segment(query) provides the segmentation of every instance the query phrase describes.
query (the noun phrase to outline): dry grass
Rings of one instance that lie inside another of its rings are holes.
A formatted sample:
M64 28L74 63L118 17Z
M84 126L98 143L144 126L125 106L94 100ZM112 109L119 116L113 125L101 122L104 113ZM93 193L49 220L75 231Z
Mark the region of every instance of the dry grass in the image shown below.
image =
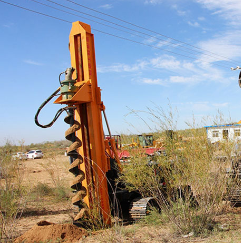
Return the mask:
M124 168L124 174L123 178L131 190L136 189L140 191L143 197L151 196L155 198L164 215L171 221L176 232L180 234L187 234L193 231L195 235L206 234L214 228L214 217L223 210L224 205L223 201L225 197L226 189L228 181L225 171L225 165L214 159L215 150L213 146L209 144L200 134L190 141L181 141L178 137L172 139L166 138L166 154L154 157L149 165L147 159L139 156L134 157L129 165ZM161 184L165 182L164 186Z
M10 143L6 143L6 145L0 148L0 167L1 171L0 186L0 242L4 241L9 242L16 236L18 230L16 226L19 225L21 229L21 218L38 216L49 214L51 219L51 215L60 214L69 214L73 211L70 198L72 196L69 184L70 179L68 176L68 157L63 157L53 156L47 159L28 160L24 161L12 159L12 155L16 150L16 146L12 146ZM62 210L58 205L60 201L63 206ZM26 225L30 225L30 221L24 224ZM70 215L69 219L72 223Z
M159 126L162 133L162 140L165 147L165 153L151 158L151 162L146 158L138 154L132 158L131 164L123 168L123 179L131 190L138 190L145 197L151 196L155 198L162 211L160 217L164 217L172 224L174 232L180 235L194 234L196 236L205 236L212 233L216 229L215 216L222 213L227 204L225 201L227 189L233 186L226 173L226 168L231 166L231 156L234 145L232 142L225 141L218 147L209 143L206 136L206 130L202 128L197 129L194 120L188 131L188 137L183 136L184 133L180 134L176 129L177 122L171 108L167 114L160 108L156 107L156 110L150 109L148 111L152 118L149 120ZM223 162L217 160L216 155L221 153L226 156L227 160ZM173 130L172 136L167 136L171 134L164 133L165 130Z
M210 145L206 139L206 134L204 130L191 127L188 132L189 139L184 139L183 135L176 133L172 139L166 136L164 140L166 153L152 159L152 163L148 164L146 158L137 154L124 169L123 177L130 190L138 189L144 197L153 196L157 201L162 211L161 215L154 212L144 220L135 224L126 226L116 224L110 229L97 232L92 230L89 236L81 242L132 242L136 243L143 242L149 243L160 242L226 242L241 242L241 232L239 223L241 219L241 210L230 209L228 204L224 200L228 183L225 171L231 161L232 143L224 143L218 148ZM72 207L64 198L69 197L69 192L65 192L70 180L68 170L68 158L54 154L48 153L48 157L43 160L28 161L26 168L19 169L7 156L5 161L11 161L10 165L13 166L4 185L14 197L3 197L8 200L14 204L9 204L11 209L7 211L15 221L11 221L13 226L25 224L30 219L36 222L41 219L52 219L59 213L64 213L70 216L59 219L71 221ZM158 123L166 129L175 129L174 115L165 118L167 122ZM5 234L10 239L10 234L6 230L6 214L0 213L1 225L1 237ZM16 194L16 188L25 188L21 193L30 192L31 197L26 197L27 201L21 201L26 194ZM215 161L215 156L222 153L228 158L226 162ZM22 224L15 219L20 209L24 209ZM15 170L19 176L9 176ZM164 180L166 186L161 186ZM164 132L158 134L165 136ZM23 180L22 175L27 176ZM11 187L14 181L15 186ZM3 188L1 183L1 193ZM55 200L59 195L59 200ZM149 110L150 114L154 112ZM32 166L28 167L33 162Z
M217 228L207 235L197 236L189 236L188 234L184 235L177 234L173 231L172 222L160 222L159 217L157 221L157 215L152 215L148 216L145 220L136 223L132 225L124 226L115 226L110 229L93 232L91 232L89 236L81 241L80 242L96 243L99 242L118 242L131 243L135 242L139 243L174 243L178 242L183 243L193 242L208 243L237 243L241 242L241 231L240 227L241 217L241 208L230 208L228 207L225 212L215 217Z

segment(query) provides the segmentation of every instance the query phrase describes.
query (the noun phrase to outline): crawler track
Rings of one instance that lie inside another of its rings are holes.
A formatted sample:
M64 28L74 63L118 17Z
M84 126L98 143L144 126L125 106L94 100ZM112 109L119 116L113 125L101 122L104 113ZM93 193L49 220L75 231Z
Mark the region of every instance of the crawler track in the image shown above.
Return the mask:
M157 206L156 202L153 197L149 197L145 198L137 198L135 199L131 202L129 210L130 220L134 221L139 220L143 218L150 213L150 210L152 206L156 207Z

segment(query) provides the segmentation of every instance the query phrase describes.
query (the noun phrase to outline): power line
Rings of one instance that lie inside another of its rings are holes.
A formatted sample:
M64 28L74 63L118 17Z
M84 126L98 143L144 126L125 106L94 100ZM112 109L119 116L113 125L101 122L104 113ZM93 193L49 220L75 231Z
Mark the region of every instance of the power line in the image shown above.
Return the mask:
M158 40L165 41L166 43L166 40L161 39L157 37L140 31L132 29L127 27L113 22L87 13L68 7L68 6L57 3L51 0L45 0L47 1L62 7L65 8L69 9L73 11L78 12L82 14L87 15L100 20L107 22L120 27L123 28L142 34L147 36L150 37L154 38ZM237 61L211 52L194 46L197 50L198 49L202 50L202 52L200 51L194 50L184 46L178 46L178 47L183 48L191 51L192 52L187 51L185 51L193 55L193 52L201 53L203 55L208 56L214 58L221 57L231 61L237 63ZM121 21L137 27L139 28L143 28L126 21L120 19L115 17L96 10L84 6L84 5L76 3L70 0L65 0L67 1L75 4L79 6L84 7L95 12L100 13L107 16ZM191 46L190 44L176 40L170 37L165 36L170 39L174 40L177 42ZM178 45L175 43L170 43L166 45L168 46L173 45L171 46L177 47L176 45ZM203 51L211 53L211 55L206 53L203 53ZM164 36L164 35L154 32L162 36ZM127 31L119 30L125 32ZM134 34L134 35L139 36L139 35ZM218 61L220 60L215 60Z
M132 29L127 27L113 22L96 16L80 11L69 7L68 6L57 3L51 0L45 0L47 1L62 7L65 8L69 9L73 11L78 12L82 14L87 15L94 18L107 22L120 27L126 29L136 32L137 32L150 37L155 37L153 38L163 41L167 41L156 37L152 35L146 34L148 33L141 32L137 30ZM98 23L109 27L114 28L114 27L109 26L99 22ZM171 43L169 44L171 45L175 45L177 44ZM96 21L92 20L90 20L94 22ZM35 0L31 0L29 1L33 1ZM46 5L50 7L52 6ZM77 2L76 4L78 5ZM119 28L118 30L120 30ZM121 31L123 31L122 29ZM133 34L132 32L131 34ZM187 49L189 49L188 47Z
M92 28L94 30L98 32L102 33L115 37L125 40L130 41L134 43L135 43L143 45L157 49L163 50L163 49L156 46L151 45L140 42L133 40L123 37L122 37L116 35L105 32ZM193 57L187 56L182 54L176 53L175 52L164 49L164 51L177 55L185 57L190 59L197 60ZM213 65L227 68L228 67L220 64L213 64ZM209 63L204 61L203 61L205 63Z
M150 32L164 37L175 41L179 43L184 44L196 49L203 51L208 52L216 56L218 56L235 62L239 62L237 61L224 56L220 55L217 54L212 52L198 47L188 43L168 36L157 32L141 26L132 23L116 17L105 13L94 9L89 7L87 7L82 4L77 3L71 0L66 0L64 1L70 2L74 4L87 9L101 14L117 20L128 24L136 27ZM51 1L49 0L48 0L46 1ZM207 55L206 53L205 55Z
M36 0L29 0L35 2L42 5L55 9L62 12L66 13L83 18L94 22L108 27L122 31L133 35L131 32L125 31L109 25L104 24L94 20L78 15L74 14L64 10L56 8L52 6L39 2ZM140 42L134 41L133 40L122 37L121 37L108 33L92 28L94 30L101 33L109 35L113 37L119 38L136 43L136 44L140 44L145 45L147 46L156 48L155 46L151 45L147 45L145 44ZM141 37L140 35L134 34L136 37L137 36ZM178 74L176 72L172 71L170 72ZM161 49L162 48L157 48L159 49ZM169 70L168 70L169 72L171 71ZM165 50L164 48L163 50Z
M123 37L122 37L109 33L99 30L92 28L94 30L101 33L111 36L121 39L129 41L135 43L143 45L157 49L163 50L170 53L181 56L191 59L196 60L195 58L188 56L164 49L160 48L159 47L147 44L133 40ZM9 5L25 10L38 14L48 17L58 20L68 23L73 23L67 20L63 19L50 15L40 12L27 8L14 4L6 2L2 0L0 0L0 2L2 2ZM226 67L226 66L219 64L212 64L214 65L227 68ZM208 63L207 61L206 63ZM204 62L205 64L205 61Z
M140 37L144 37L142 36L137 34L131 33L133 32L126 31L115 27L102 23L86 17L84 17L80 15L75 14L71 12L66 11L52 6L45 4L36 0L30 0L28 1L32 1L42 5L65 13L86 19L93 22L107 27L120 31L133 35Z
M113 35L106 32L97 30L92 28L92 29L102 33L126 40L144 45L158 49L163 50L170 53L185 57L196 60L195 59L195 58L185 55L181 54L171 51L167 50L163 48L159 48L153 45L150 45L136 41L127 38L116 36L118 35ZM62 19L52 16L36 11L22 7L18 5L6 2L2 0L1 1L1 2L12 5L13 6L18 7L25 10L29 11L49 17L66 22L70 23L72 22ZM56 3L50 0L48 0L46 1L52 2L63 7L67 7L66 6ZM69 12L55 8L56 9L60 11L62 11L70 14ZM54 7L41 3L40 4L46 5L46 6L54 8ZM78 12L80 11L75 10L71 8L68 9L70 9ZM219 64L218 64L214 64L218 66L224 66ZM104 25L106 25L105 24L97 22L98 23ZM89 16L96 17L92 15L91 15ZM96 22L97 21L91 20L92 21ZM107 21L108 22L112 23L113 22ZM145 33L140 32L140 33L145 34ZM134 35L139 36L139 35L134 34ZM204 54L202 55L206 55L208 54ZM86 14L82 12L81 12L81 13ZM99 18L102 20L104 19ZM35 0L31 0L33 1ZM36 0L35 2L37 2ZM118 25L117 23L116 25ZM125 30L124 32L126 32Z
M55 7L51 6L47 4L42 3L36 0L29 0L35 2L44 6L46 6L53 9L69 14L83 18L88 20L108 27L114 29L139 37L143 38L143 37L137 34L111 26L94 20L78 15L72 13ZM86 14L84 13L79 11L68 7L54 2L50 0L46 0L46 1L52 2L55 4L65 8L70 9L74 11L79 12L83 14ZM153 37L157 39L159 39L155 37L142 32L136 31L132 29L121 26L121 27L132 30L132 31L136 32ZM193 50L189 48L185 48L192 51L191 52L187 51L185 52L192 54L194 50ZM89 16L91 16L105 21L107 21L101 18L96 17L92 15ZM177 44L169 43L171 44L167 44L166 46L175 45ZM206 55L212 57L214 56L209 55L204 53L203 55ZM159 48L159 49L163 50L167 50L164 48ZM120 25L113 23L114 24L120 26ZM168 42L164 40L162 41ZM150 45L153 46L154 48L154 45ZM88 13L87 15L89 15ZM109 22L108 20L107 22ZM201 53L200 51L199 53Z
M0 2L2 2L6 4L8 4L12 6L20 8L25 10L28 11L42 15L48 17L58 20L69 23L73 23L72 22L56 17L43 13L33 10L23 7L18 5L3 1L4 0L0 0Z

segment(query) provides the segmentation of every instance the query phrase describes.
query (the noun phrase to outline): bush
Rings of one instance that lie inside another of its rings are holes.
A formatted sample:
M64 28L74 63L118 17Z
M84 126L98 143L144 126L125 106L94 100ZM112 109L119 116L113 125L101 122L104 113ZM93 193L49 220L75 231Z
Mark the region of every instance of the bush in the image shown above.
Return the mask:
M26 200L26 190L21 186L22 178L22 168L21 168L18 160L13 160L12 155L16 150L16 146L12 146L8 141L4 146L0 148L0 167L1 171L0 186L0 221L1 225L0 230L0 239L4 238L7 239L11 238L11 233L12 227L6 230L6 226L11 223L16 219L18 215L20 215L23 210L25 206Z
M166 152L154 157L150 161L141 154L137 154L131 159L131 163L123 168L123 179L130 190L138 190L144 198L151 196L155 198L164 215L168 217L177 232L181 234L187 234L191 232L197 235L205 233L213 228L215 215L223 210L223 202L228 184L226 173L227 164L230 163L231 155L233 144L230 142L223 143L223 147L216 147L208 142L205 129L192 127L188 131L188 137L182 136L174 129L175 127L172 122L173 116L169 117L163 116L167 121L166 125L163 120L159 123L167 130L173 130L172 135L162 132L162 140ZM226 162L221 162L215 159L217 154L220 150L225 154L227 158ZM160 120L159 115L154 116Z
M58 203L58 201L69 200L70 194L70 189L66 187L59 185L52 187L45 183L38 183L32 190L31 195L34 195L34 197L41 198L48 196L53 197Z
M55 187L53 192L55 197L57 201L68 200L69 200L70 196L70 190L69 186L68 188L62 185L58 185L60 186Z
M39 183L33 188L32 193L33 193L40 197L46 196L53 195L53 190L50 186L45 183Z

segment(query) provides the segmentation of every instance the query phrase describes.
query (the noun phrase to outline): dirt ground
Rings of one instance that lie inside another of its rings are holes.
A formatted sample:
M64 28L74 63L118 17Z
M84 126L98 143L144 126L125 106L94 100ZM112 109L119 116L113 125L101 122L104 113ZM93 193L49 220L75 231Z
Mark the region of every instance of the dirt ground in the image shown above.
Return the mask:
M59 179L61 180L65 180L66 184L70 182L73 177L73 175L68 171L69 163L69 157L63 155L61 156L53 156L45 157L41 159L30 159L22 161L21 162L23 170L23 184L25 185L29 185L33 186L38 184L40 182L49 184L50 186L54 186L55 181Z
M236 243L241 242L241 208L236 208L222 216L218 216L220 221L227 227L222 231L218 232L212 236L201 238L197 238L186 236L175 236L168 225L158 226L148 226L141 224L137 224L125 226L115 226L110 229L94 232L87 231L76 227L71 224L72 222L74 208L69 200L55 203L52 199L44 198L39 198L27 204L27 210L23 213L21 218L14 221L10 226L12 233L15 237L22 236L16 240L16 243L25 242L25 243L38 242L71 242L75 243L80 242L86 243L111 242L154 243L194 242L202 242L206 243L221 242L225 243L230 242ZM68 157L62 156L58 156L54 159L48 158L22 161L23 179L23 184L28 187L33 187L39 183L45 183L53 187L60 182L68 185L73 177L68 171L69 162Z
M50 222L56 224L71 223L74 213L74 209L71 203L71 200L64 200L61 202L56 202L51 198L45 197L43 198L35 198L27 202L26 207L19 219L14 220L13 224L7 228L14 237L21 235L32 228L32 227L36 227L37 223L41 221L45 221ZM39 159L31 159L25 160L20 162L20 166L21 170L20 172L22 183L26 188L34 188L39 183L47 184L51 187L55 187L59 183L67 187L69 186L70 182L74 176L68 171L69 161L68 157L64 156L51 157Z

